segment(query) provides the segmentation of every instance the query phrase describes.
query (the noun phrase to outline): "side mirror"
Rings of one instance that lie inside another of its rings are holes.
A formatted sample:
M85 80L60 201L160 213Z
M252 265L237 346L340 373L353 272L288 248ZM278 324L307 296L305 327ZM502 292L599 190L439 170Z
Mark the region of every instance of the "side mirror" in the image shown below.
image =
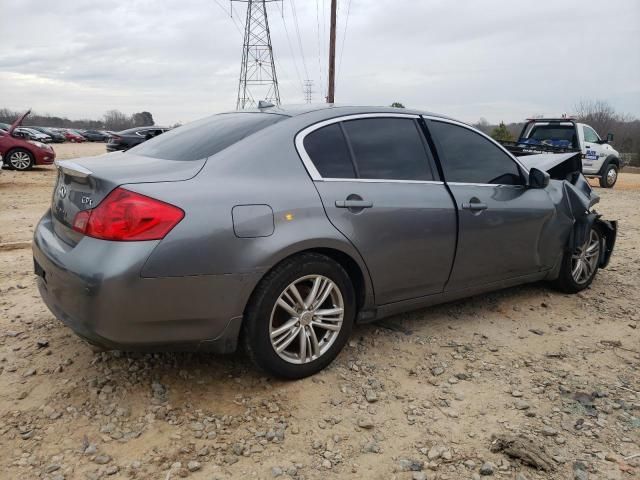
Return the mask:
M606 142L608 143L613 142L614 139L614 135L612 133L608 133L607 135Z
M550 177L549 173L540 170L536 168L531 168L529 172L529 181L528 186L531 188L541 189L546 187L549 185Z

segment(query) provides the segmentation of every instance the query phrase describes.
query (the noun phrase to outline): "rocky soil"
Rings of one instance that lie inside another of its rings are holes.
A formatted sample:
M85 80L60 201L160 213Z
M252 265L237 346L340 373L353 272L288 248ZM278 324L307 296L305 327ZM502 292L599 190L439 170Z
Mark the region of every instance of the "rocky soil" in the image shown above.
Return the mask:
M0 478L21 479L272 479L512 479L640 479L640 215L640 175L624 174L614 191L599 190L602 214L620 220L618 244L610 267L600 273L590 289L575 296L558 294L542 284L520 287L391 318L380 323L357 327L348 345L333 365L315 377L295 382L278 382L257 372L240 353L229 357L183 354L95 353L50 314L36 293L30 249L20 247L49 203L55 172L49 167L22 174L5 171L0 172L0 339ZM88 154L90 146L74 146L74 154Z

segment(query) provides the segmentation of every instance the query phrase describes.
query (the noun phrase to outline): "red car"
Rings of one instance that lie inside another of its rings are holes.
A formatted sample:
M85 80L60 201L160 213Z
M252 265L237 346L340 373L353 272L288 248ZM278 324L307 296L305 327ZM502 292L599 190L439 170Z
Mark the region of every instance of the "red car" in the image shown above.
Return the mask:
M22 171L30 169L35 165L48 165L53 163L55 159L55 151L48 145L40 142L27 139L18 132L13 132L22 122L31 111L28 111L21 116L10 126L8 130L0 130L0 156L5 166L11 168Z
M81 143L85 141L86 141L85 137L74 131L69 129L60 129L61 133L65 136L66 140L75 143Z

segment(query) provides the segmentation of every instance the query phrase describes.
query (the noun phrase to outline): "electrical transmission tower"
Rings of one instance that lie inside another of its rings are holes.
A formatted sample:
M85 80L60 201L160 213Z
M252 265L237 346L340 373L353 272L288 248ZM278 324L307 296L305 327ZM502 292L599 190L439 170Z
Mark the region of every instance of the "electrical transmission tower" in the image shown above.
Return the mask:
M312 103L313 92L312 88L313 84L313 80L306 80L304 83L304 88L303 93L304 91L305 102L309 104Z
M244 34L243 51L236 109L254 108L259 100L265 100L276 105L280 105L280 98L272 47L267 13L266 4L279 0L230 0L248 4L247 8Z

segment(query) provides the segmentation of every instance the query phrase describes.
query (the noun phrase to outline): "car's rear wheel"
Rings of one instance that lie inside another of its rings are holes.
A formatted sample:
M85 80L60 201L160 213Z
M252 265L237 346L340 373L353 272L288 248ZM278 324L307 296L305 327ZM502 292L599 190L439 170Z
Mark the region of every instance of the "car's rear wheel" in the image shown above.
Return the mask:
M353 286L347 273L342 266L330 258L320 254L306 253L287 259L267 274L256 289L246 310L243 337L247 353L256 366L275 376L291 379L302 378L313 374L324 368L337 356L349 337L355 316L355 296Z
M552 284L556 288L561 291L568 293L576 293L588 287L592 282L598 270L601 253L603 246L603 240L601 235L597 228L592 228L587 236L586 240L583 245L577 248L572 252L567 252L564 257L559 276Z
M614 164L608 164L599 180L600 186L603 188L612 188L617 181L618 175L618 167Z
M34 158L32 154L28 151L24 149L13 149L8 155L8 162L9 166L16 170L23 171L28 170L32 168L34 164Z

